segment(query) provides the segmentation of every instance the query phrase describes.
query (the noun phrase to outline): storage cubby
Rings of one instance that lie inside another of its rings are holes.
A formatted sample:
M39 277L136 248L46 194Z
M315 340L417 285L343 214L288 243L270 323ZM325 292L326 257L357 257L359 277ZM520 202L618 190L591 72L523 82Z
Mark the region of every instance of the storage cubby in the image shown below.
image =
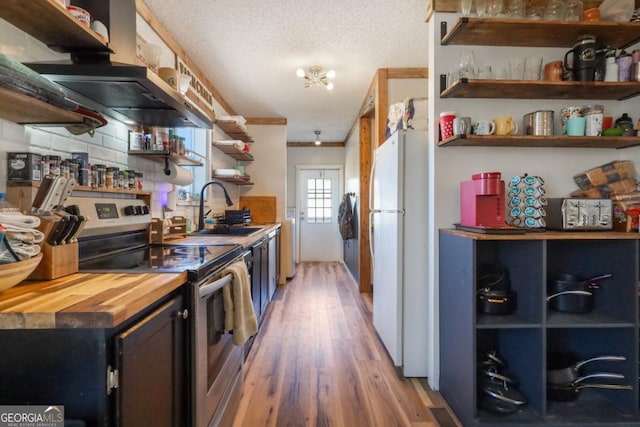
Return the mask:
M440 237L440 391L465 426L518 426L523 425L566 426L640 426L638 383L639 368L637 283L640 263L637 233L586 232L539 232L516 235L496 235L472 233L455 230L441 230ZM595 362L585 365L585 372L608 371L623 374L625 379L612 382L633 385L633 390L581 389L576 401L558 402L549 400L547 389L547 355L548 351L570 351L582 360L603 355L625 356L626 361ZM493 350L507 363L506 373L519 381L517 389L528 397L528 404L516 413L502 415L478 408L478 357ZM607 272L613 276L599 282L600 288L593 290L594 306L592 311L582 314L558 312L547 308L548 283L559 273L571 273L587 279ZM476 288L478 273L486 263L501 265L509 272L511 287L518 295L518 304L514 314L501 316L477 313Z

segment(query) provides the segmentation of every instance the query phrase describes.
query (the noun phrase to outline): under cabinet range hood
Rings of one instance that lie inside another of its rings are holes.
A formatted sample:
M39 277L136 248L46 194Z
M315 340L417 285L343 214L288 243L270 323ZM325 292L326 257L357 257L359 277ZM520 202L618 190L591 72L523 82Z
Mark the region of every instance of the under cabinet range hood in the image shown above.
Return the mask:
M110 47L113 53L81 50L70 52L70 59L66 61L25 63L29 67L62 87L68 97L86 106L125 123L135 122L147 126L213 128L213 121L209 117L147 67L139 64L136 46L137 40L135 0L109 0L98 2L85 0L86 5L79 0L75 0L79 6L89 10L93 18L103 21L109 30Z
M147 126L212 128L213 122L152 71L144 66L120 63L75 63L69 62L30 63L24 64L61 86L69 98L125 123L132 121Z

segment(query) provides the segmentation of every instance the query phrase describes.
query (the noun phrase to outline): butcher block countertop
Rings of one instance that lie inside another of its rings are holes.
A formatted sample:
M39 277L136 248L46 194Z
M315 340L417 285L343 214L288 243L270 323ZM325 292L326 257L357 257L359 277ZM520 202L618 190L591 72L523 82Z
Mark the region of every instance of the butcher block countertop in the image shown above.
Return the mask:
M33 281L25 281L21 284L0 293L0 329L102 328L113 328L128 320L187 282L187 273L76 273L53 280ZM261 229L247 236L225 235L192 235L170 243L175 244L186 242L193 244L240 244L247 247L281 225L277 224L260 224Z
M26 281L21 284L0 293L0 329L41 329L64 328L113 328L126 321L187 282L187 273L182 273L153 273L105 274L77 273L53 280L41 281Z

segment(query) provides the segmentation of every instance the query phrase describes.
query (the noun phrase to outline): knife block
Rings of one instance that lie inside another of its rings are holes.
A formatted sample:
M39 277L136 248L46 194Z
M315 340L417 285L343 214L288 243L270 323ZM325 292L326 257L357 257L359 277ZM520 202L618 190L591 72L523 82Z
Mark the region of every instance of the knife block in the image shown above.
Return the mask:
M37 229L43 232L45 236L44 242L40 245L43 256L42 260L34 271L27 279L47 280L54 279L78 272L79 255L77 242L61 245L52 245L47 242L51 233L58 224L60 217L53 215L39 217L41 222Z
M78 272L78 242L62 245L51 245L45 242L41 247L41 252L43 256L42 260L32 274L27 278L32 279L47 280L54 279Z

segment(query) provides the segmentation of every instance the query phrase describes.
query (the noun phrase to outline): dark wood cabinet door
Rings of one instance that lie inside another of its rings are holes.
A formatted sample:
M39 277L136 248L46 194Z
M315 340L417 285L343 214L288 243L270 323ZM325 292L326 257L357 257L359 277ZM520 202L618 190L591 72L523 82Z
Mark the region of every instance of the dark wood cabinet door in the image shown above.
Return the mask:
M183 427L188 424L186 405L186 358L188 351L185 344L186 326L183 298L178 295L161 306L139 322L115 337L115 343L118 361L119 380L116 403L118 427L138 427L152 424L156 427Z

